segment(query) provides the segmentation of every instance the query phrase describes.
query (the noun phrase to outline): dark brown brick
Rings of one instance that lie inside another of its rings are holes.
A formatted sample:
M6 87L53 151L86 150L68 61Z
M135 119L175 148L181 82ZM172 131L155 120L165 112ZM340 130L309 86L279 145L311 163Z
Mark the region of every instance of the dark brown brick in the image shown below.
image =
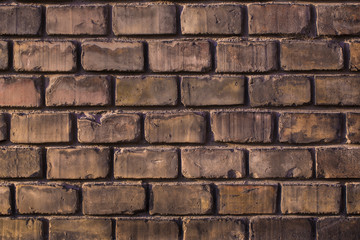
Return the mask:
M148 43L149 49L149 67L151 71L156 72L205 72L211 69L211 61L210 42L203 40L198 41L151 41Z
M217 63L216 72L265 72L277 69L277 47L275 41L244 41L242 42L218 42L216 49Z
M3 24L0 25L0 35L35 35L39 33L41 25L41 10L40 6L19 5L15 6L0 6L0 20Z
M212 213L213 198L210 189L210 185L198 184L152 184L152 193L150 207L150 214L173 215L200 215Z
M43 227L42 221L32 218L19 219L5 218L1 218L0 220L1 238L3 240L37 240L42 239L43 233L42 229Z
M8 68L9 62L9 56L8 43L4 41L0 41L0 70L4 70Z
M360 198L360 184L358 183L346 183L346 210L348 214L359 214L360 212L360 204L358 199Z
M298 71L319 70L341 70L344 66L343 52L342 48L339 43L332 42L328 41L297 41L285 41L281 42L280 47L280 56L281 68L286 71L293 71L300 70Z
M182 174L187 178L240 178L245 176L245 160L244 151L237 149L207 148L192 148L190 149L182 149L181 154Z
M358 240L360 235L360 227L359 229L360 222L360 218L350 217L326 217L322 218L319 218L317 222L317 240L340 240L344 239L349 240Z
M87 215L131 214L141 211L145 210L145 189L139 184L113 184L89 183L83 185L83 213Z
M350 56L350 70L353 71L359 71L360 69L360 42L352 42L349 44Z
M182 103L186 106L197 106L220 105L235 105L244 104L244 88L245 80L243 76L238 77L232 76L212 76L204 77L194 76L192 77L183 77L181 81L181 97Z
M4 114L0 114L0 141L2 141L6 140L8 136L7 131L8 133L8 126L5 115Z
M2 186L4 185L0 186L0 215L7 215L11 214L11 195L9 186Z
M358 113L348 113L346 114L347 134L347 139L349 143L359 143L360 141L360 114Z
M271 142L272 134L272 118L271 113L249 112L211 112L211 127L214 138L215 141L224 142L236 142L245 143L262 142L267 143Z

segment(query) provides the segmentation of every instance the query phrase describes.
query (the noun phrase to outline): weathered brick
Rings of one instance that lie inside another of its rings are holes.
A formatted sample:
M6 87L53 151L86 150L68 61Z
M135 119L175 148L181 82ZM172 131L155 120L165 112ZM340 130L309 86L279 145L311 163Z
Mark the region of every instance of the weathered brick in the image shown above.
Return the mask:
M139 211L145 210L145 190L140 184L136 185L124 184L115 184L109 185L97 183L93 184L83 184L83 213L87 215L96 215L119 214L133 214Z
M230 239L245 240L245 227L241 220L236 219L231 219L227 218L227 219L216 218L200 219L195 219L187 218L183 220L184 238L186 240L195 240L218 239Z
M140 239L160 239L158 240L167 239L178 239L179 232L179 228L175 221L162 221L143 219L138 219L128 220L118 219L116 225L116 232L117 238L115 238L119 240Z
M327 41L283 41L280 45L280 56L281 68L286 71L301 70L307 71L310 70L339 70L344 67L343 50L339 43Z
M211 4L203 5L185 5L182 11L181 16L181 28L182 34L240 34L242 30L242 10L241 5L229 4Z
M270 76L254 76L249 78L249 83L248 88L250 101L250 105L255 107L260 106L293 106L300 105L309 104L311 100L311 87L310 78L303 76L292 76L288 75L282 76L272 75Z
M0 173L0 178L26 178L41 177L42 175L41 169L42 161L41 156L41 152L40 148L26 147L0 147L0 166L1 164Z
M114 178L133 178L137 179L146 178L173 178L177 177L178 173L178 154L176 149L168 149L160 148L162 149L150 148L127 148L116 150L114 156Z
M245 176L245 160L244 151L237 149L206 148L193 148L191 149L182 149L181 154L182 174L187 178L240 178Z
M153 184L152 187L150 207L150 214L173 215L186 215L191 214L197 215L208 214L212 212L212 203L213 199L209 185L199 184L178 184Z
M79 148L48 148L46 153L47 163L47 179L89 179L104 178L108 175L110 158L109 154L110 152L108 148L102 148L83 147Z
M87 41L82 44L82 49L81 60L83 68L88 71L108 71L135 72L144 70L144 47L142 42L107 42L91 41Z
M316 172L318 178L360 178L360 163L358 159L360 155L360 149L356 148L321 148L317 150Z
M0 6L0 20L3 24L0 25L0 35L35 35L39 33L41 25L41 8L38 6L20 5L15 6Z
M0 70L4 70L8 68L9 62L9 56L8 43L4 41L0 41Z
M277 185L248 185L230 184L228 185L218 185L218 210L219 214L261 214L274 214L276 209L276 205Z
M267 143L271 142L273 129L272 122L272 118L271 113L247 112L211 112L211 127L214 138L215 141L224 142L239 142L243 143L262 142Z
M0 77L0 106L9 107L39 107L41 104L41 95L40 91L41 83L41 79L36 77L20 77Z
M360 77L356 76L315 76L315 95L316 93L315 99L317 105L360 105L360 97L358 93L358 89L360 88Z
M63 34L70 35L78 35L82 34L87 35L103 35L107 33L107 23L106 19L107 15L107 10L106 6L99 6L101 5L94 6L88 5L84 6L61 6L46 6L46 31L48 35L59 35Z
M360 141L360 114L358 113L347 113L346 116L346 120L347 128L346 126L347 132L347 136L346 136L349 143L359 143Z
M251 219L250 226L251 231L250 236L250 240L272 240L276 239L297 240L312 240L314 234L312 228L311 220L307 218L293 218L273 217L269 218L261 217L256 217Z
M43 226L42 221L36 219L30 218L32 219L19 219L5 218L1 218L0 221L1 240L15 240L13 239L21 240L37 240L42 239L43 234L42 229Z
M251 4L248 6L249 24L249 34L309 34L311 29L310 26L310 21L311 17L310 10L310 5L294 4L270 4Z
M87 218L85 219L50 219L49 224L49 239L52 240L64 239L69 240L86 240L90 239L107 240L112 240L112 223L110 219L95 219Z
M360 198L360 184L358 183L346 183L346 209L348 214L359 214L360 212L360 204L358 199Z
M298 143L304 143L323 142L325 143L338 141L341 136L341 123L340 114L332 113L281 113L279 119L279 142Z
M305 183L301 184L282 184L281 205L281 211L285 214L334 214L339 213L340 209L341 191L341 186L337 184L308 184Z
M194 76L192 77L183 77L181 83L181 97L182 103L186 106L196 106L219 105L233 105L244 104L244 86L245 80L243 76L238 77L232 76L212 76L202 77Z
M316 6L317 14L317 27L319 35L344 35L353 34L355 35L360 33L360 17L359 13L360 9L360 5L356 4L345 4L341 3L342 4L322 4Z
M249 155L249 172L252 178L311 178L313 170L313 160L312 155L310 150L306 149L290 149L283 148L279 149L256 149L250 150Z
M124 77L117 77L116 82L116 89L115 104L118 106L158 106L169 105L173 106L176 105L178 96L177 77L147 76L126 76Z
M316 228L317 230L317 240L330 240L328 239L336 240L340 240L344 239L349 240L358 240L360 233L360 227L359 229L360 222L360 218L350 217L326 217L318 219Z
M110 86L109 82L107 78L103 76L49 76L48 79L48 84L46 88L46 105L49 106L104 106L110 104Z
M0 215L9 215L11 212L11 198L9 186L0 186Z
M113 30L116 35L141 35L164 34L176 34L176 6L172 4L137 4L127 4L115 5L113 8L113 15L112 19L113 25Z
M156 72L205 72L211 69L211 61L210 42L203 40L198 41L151 41L148 43L149 49L149 67L151 71Z
M350 64L350 70L353 71L359 71L360 69L360 42L352 42L349 44L350 56L350 61L349 66Z
M7 131L8 133L8 126L5 115L4 114L0 114L0 141L2 141L6 140L8 136Z
M204 116L194 113L174 113L168 114L154 113L146 115L145 124L145 139L150 143L204 143L206 135L206 122Z
M124 114L108 113L106 114L86 115L81 117L78 120L78 138L79 142L86 143L107 143L128 142L132 142L137 141L140 136L140 116L137 114Z
M76 212L77 208L77 200L78 202L77 191L74 186L66 185L63 186L59 185L23 185L21 184L16 186L16 203L17 211L21 214L72 214Z
M273 41L244 41L242 42L219 42L216 49L217 61L216 72L265 72L277 69L277 44Z
M76 70L76 48L73 42L68 42L43 41L16 41L13 48L14 50L14 69L17 71L44 72L68 72Z
M10 138L11 142L18 143L52 143L69 142L71 139L70 132L71 134L71 121L69 113L37 113L21 114L13 113L11 119L11 123Z

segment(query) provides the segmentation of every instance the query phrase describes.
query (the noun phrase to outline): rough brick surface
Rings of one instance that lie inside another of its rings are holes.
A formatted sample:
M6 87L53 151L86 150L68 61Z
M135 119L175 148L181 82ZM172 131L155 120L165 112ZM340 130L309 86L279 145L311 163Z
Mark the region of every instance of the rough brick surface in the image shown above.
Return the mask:
M8 136L7 131L8 133L8 125L6 121L6 118L4 114L0 114L0 141L2 141L6 140Z
M1 238L4 240L25 239L30 240L37 240L42 238L43 234L42 230L43 226L43 224L41 220L33 219L34 218L22 219L1 218L0 220Z
M360 223L360 218L349 217L343 218L345 217L329 217L327 218L320 218L317 222L317 240L337 239L341 240L339 239L357 240L360 233L359 225Z
M346 203L347 209L346 209L348 214L359 214L360 212L360 205L358 201L358 200L360 196L360 184L358 183L347 183L346 186Z
M349 44L350 54L350 70L355 71L359 71L360 69L360 42L352 42Z
M9 186L0 186L0 215L9 215L11 212L11 195Z
M9 62L9 56L8 43L4 41L0 41L0 70L3 70L8 68Z
M181 28L182 34L240 34L242 30L242 18L243 18L241 5L235 5L226 4L222 5L185 5L182 11L181 16Z
M348 142L353 143L359 143L360 141L360 114L358 113L347 113L346 117L346 121L347 127L346 125L347 132L347 136Z
M168 4L122 4L120 5L115 5L113 8L113 30L116 35L140 35L163 34L176 34L176 6Z
M35 35L39 33L41 25L41 8L38 6L19 5L17 6L0 6L0 22L4 23L0 25L0 34L5 35Z

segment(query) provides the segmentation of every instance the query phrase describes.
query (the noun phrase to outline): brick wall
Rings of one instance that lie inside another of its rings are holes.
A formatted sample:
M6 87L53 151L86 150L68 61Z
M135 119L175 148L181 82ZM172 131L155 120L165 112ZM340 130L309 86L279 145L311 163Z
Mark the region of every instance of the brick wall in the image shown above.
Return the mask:
M238 1L234 2L190 1L155 2L151 1L8 1L0 1L0 227L1 239L115 239L206 240L210 239L293 240L358 240L360 235L360 110L360 4L343 1L283 1L271 2Z

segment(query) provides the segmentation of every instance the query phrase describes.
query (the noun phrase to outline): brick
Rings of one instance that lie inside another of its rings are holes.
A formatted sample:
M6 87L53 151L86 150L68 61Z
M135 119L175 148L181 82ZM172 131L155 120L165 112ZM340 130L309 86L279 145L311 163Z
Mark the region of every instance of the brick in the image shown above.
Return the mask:
M280 149L256 149L250 150L249 155L249 172L251 177L256 178L311 178L313 174L313 158L310 150L306 149L292 149L282 148Z
M311 16L310 9L310 5L294 4L248 4L249 26L249 34L309 34L311 30L310 25Z
M293 71L300 70L298 71L319 70L339 70L344 67L343 50L339 43L332 42L328 41L283 41L280 45L280 56L281 68L286 71Z
M16 41L13 46L14 52L14 67L15 71L40 72L73 72L76 68L76 48L73 42L68 42L44 41Z
M316 6L317 14L317 27L319 35L350 35L354 34L355 35L360 33L360 15L358 14L360 10L360 5L354 4L323 4Z
M288 75L282 76L272 75L270 76L253 76L249 78L248 90L249 92L250 105L254 107L263 106L295 106L307 104L311 103L311 86L310 79L305 76L292 76Z
M116 77L115 104L118 106L173 106L177 104L178 90L176 77L148 76L126 76L122 77Z
M0 26L0 35L36 35L39 33L41 25L41 8L38 6L20 5L15 6L0 6L0 22L5 23Z
M244 151L237 149L206 148L193 148L191 149L183 149L181 152L182 162L181 160L182 167L181 167L183 176L187 178L240 178L245 176L245 160Z
M350 70L353 71L359 71L360 69L360 42L352 42L349 44L350 56L350 61L349 66L350 64Z
M83 213L87 215L98 215L121 214L134 214L140 211L144 211L146 206L145 203L145 189L140 185L135 185L115 184L109 185L97 183L93 184L83 184ZM105 197L110 196L112 197Z
M175 221L161 221L144 219L137 219L127 220L119 219L116 223L116 232L117 238L115 238L119 240L140 239L178 239L179 233L179 228Z
M105 106L110 104L110 84L107 78L103 76L49 76L48 79L48 84L46 88L46 93L45 98L47 106Z
M84 70L89 71L109 71L132 72L144 71L144 47L142 42L107 42L91 41L87 41L82 44L82 49L81 60Z
M149 53L149 67L152 72L206 72L210 70L211 66L211 61L210 42L203 40L197 41L151 41L148 43Z
M318 178L360 178L360 164L358 158L360 155L360 149L354 148L321 148L317 150L316 172Z
M46 153L47 163L47 179L90 179L105 178L108 174L109 170L110 156L110 152L108 148L88 147L83 147L79 148L48 148Z
M72 214L76 212L77 208L77 203L78 199L76 187L75 186L67 185L62 186L60 185L23 185L21 184L16 186L16 202L17 212L21 214Z
M0 41L0 70L4 70L8 68L9 62L9 56L8 43L4 41Z
M7 215L11 214L11 195L9 186L0 186L0 215Z
M162 149L150 148L127 148L123 149L116 149L114 156L114 178L133 178L137 179L148 178L173 178L177 177L178 173L178 154L176 149L168 149L160 148Z
M341 186L337 184L308 184L305 183L296 185L292 184L283 184L282 188L281 201L281 211L285 214L335 214L339 213L340 209L341 193Z
M150 143L204 143L206 135L206 122L204 116L194 113L154 113L146 115L145 124L145 139Z
M316 93L315 99L317 105L360 105L360 97L357 90L360 88L360 77L356 76L315 76L315 95Z
M69 35L103 35L107 33L107 10L106 6L96 5L98 6L85 5L87 6L46 6L46 31L48 35L60 35L64 34Z
M107 240L112 240L112 223L110 219L92 219L88 218L86 219L50 219L49 224L49 239L52 240L62 239L73 240L86 240L90 239Z
M279 142L296 143L312 143L317 142L326 143L339 141L341 134L341 123L340 114L332 113L281 113L279 119Z
M0 173L0 178L29 178L40 177L42 176L41 167L42 163L41 152L41 148L25 147L0 147L0 166L1 164Z
M358 183L346 183L346 210L348 214L359 214L360 212L360 204L358 200L360 197L360 184Z
M0 114L0 141L8 140L7 139L8 135L7 131L8 133L8 126L5 115L4 114Z
M11 123L10 138L11 142L16 143L52 143L69 142L71 139L70 132L71 134L71 121L69 113L39 113L19 114L13 113L11 119Z
M212 213L212 203L213 199L209 185L201 184L178 184L153 184L152 187L150 207L150 214L152 215L156 214L165 215L200 215Z
M225 4L217 5L219 4L197 5L185 5L181 13L181 28L182 34L240 34L242 30L242 18L243 18L241 5L229 4Z
M273 41L244 41L240 42L218 42L216 50L217 61L216 72L266 72L278 69L277 58L277 44Z
M244 77L218 76L209 76L205 77L194 76L190 77L183 77L181 83L181 97L182 103L186 106L199 106L222 105L235 105L244 104L244 96L245 86L244 88L245 81Z
M268 143L272 141L272 118L271 113L245 112L211 112L211 126L212 132L214 136L214 140L220 142L235 142L246 143L261 142Z
M0 106L7 107L39 107L41 104L41 79L36 77L20 77L0 77Z
M359 229L360 222L360 218L350 217L326 217L318 219L316 229L317 227L317 240L326 240L331 239L338 240L342 239L351 240L357 240L360 235L360 227Z
M346 125L347 123L346 130L347 128L346 135L347 139L349 143L359 143L360 141L360 114L358 113L347 113L346 116Z
M37 240L42 239L43 233L42 228L43 226L42 221L33 218L23 219L1 218L0 221L1 239L4 240L12 240L16 239L21 240Z
M140 116L137 114L127 114L105 113L106 114L89 115L81 116L78 120L78 138L79 142L86 143L106 143L129 142L133 142L138 140L140 136Z
M176 34L176 6L172 4L137 4L127 4L115 5L113 8L113 15L112 19L113 25L113 30L115 35L144 35L167 34Z
M274 214L276 209L276 205L277 185L256 185L230 184L228 185L217 185L218 191L218 210L219 214L225 215L242 214Z
M183 223L184 235L184 240L194 240L217 239L232 239L245 240L245 226L240 220L230 219L218 219L214 218L204 219L194 219L186 218Z
M269 218L259 217L255 217L251 219L250 226L251 232L249 237L253 240L271 240L275 239L298 240L310 240L314 239L313 234L311 220L307 218L293 218L273 217Z

